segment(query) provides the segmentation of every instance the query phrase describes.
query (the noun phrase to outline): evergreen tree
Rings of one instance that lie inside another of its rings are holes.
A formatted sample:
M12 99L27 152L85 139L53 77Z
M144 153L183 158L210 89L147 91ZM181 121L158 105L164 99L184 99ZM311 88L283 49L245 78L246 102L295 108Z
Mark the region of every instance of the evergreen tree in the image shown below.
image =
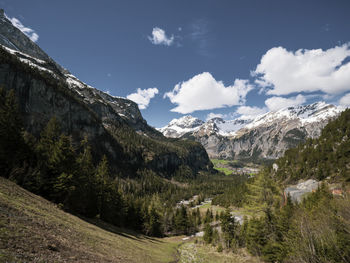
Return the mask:
M176 210L176 213L174 221L175 228L177 233L180 234L187 234L188 226L189 225L187 213L186 207L182 205L179 209Z
M97 202L98 215L103 217L102 213L102 209L104 205L106 195L107 185L109 181L109 171L107 157L104 155L101 160L96 169L95 177L96 179Z
M204 227L204 233L203 237L204 241L208 244L211 244L213 240L213 230L212 226L208 223L206 223Z
M254 255L261 255L263 247L266 245L267 241L267 233L263 219L252 218L249 222L247 226L246 233L246 244L248 251Z
M222 217L221 218L221 226L223 237L225 244L226 248L231 248L234 242L235 242L234 237L235 239L235 232L236 228L235 221L233 216L231 216L229 209L226 209Z
M15 94L13 90L7 92L2 88L0 87L0 153L0 171L2 176L9 177L11 172L14 168L18 168L23 165L23 152L26 147L22 134L22 122L20 116L18 107L16 101Z
M76 163L77 171L75 175L74 180L75 190L72 199L71 207L76 211L80 213L89 217L95 217L98 213L98 206L97 202L98 198L98 183L97 178L95 175L95 167L93 163L91 151L91 147L89 145L86 136L81 142L81 149L76 159Z
M251 209L257 212L261 211L265 212L273 206L280 199L279 195L280 193L276 183L270 175L268 170L263 170L256 176L252 182L248 184L247 204L247 208Z

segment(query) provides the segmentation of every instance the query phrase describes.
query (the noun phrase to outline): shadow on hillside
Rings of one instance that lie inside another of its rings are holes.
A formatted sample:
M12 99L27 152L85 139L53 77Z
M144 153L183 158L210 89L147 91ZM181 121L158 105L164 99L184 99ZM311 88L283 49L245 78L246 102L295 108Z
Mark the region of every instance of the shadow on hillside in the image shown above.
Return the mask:
M161 243L165 242L157 238L148 236L138 233L135 231L129 229L117 227L108 223L105 222L99 219L93 219L78 215L75 215L78 217L83 220L100 228L104 230L124 237L142 242L146 239L148 242L157 243Z

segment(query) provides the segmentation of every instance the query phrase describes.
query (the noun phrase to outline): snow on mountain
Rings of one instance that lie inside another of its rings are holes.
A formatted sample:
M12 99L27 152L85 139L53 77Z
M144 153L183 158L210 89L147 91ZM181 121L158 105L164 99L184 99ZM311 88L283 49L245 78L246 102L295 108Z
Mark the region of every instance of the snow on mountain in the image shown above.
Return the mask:
M244 127L252 121L253 120L245 119L240 119L240 118L232 120L224 120L221 118L217 118L217 117L207 121L207 122L201 125L195 132L196 133L201 135L201 136L213 134L218 134L222 136L235 136L237 131Z
M256 117L253 121L244 127L246 129L252 129L259 126L267 126L274 122L278 121L287 120L296 120L300 122L300 126L302 126L316 122L321 122L333 117L337 116L342 110L342 108L323 102L317 102L312 104L299 106L291 107L284 108L277 111L272 111Z
M178 119L174 119L167 125L162 128L157 129L167 137L176 138L180 137L187 133L196 131L204 122L201 120L197 118L193 117L189 115L187 115Z
M315 138L320 136L321 131L330 119L334 118L339 115L343 108L322 102L318 102L308 105L289 107L276 111L272 111L258 116L254 119L247 119L239 118L231 120L224 120L221 118L214 118L209 120L205 123L191 116L186 116L179 119L174 119L165 127L158 130L166 136L177 138L189 133L194 139L202 144L206 149L210 157L217 158L231 158L242 159L257 158L274 159L282 156L285 150L295 146L307 138Z
M187 115L178 119L173 119L168 125L157 129L167 137L178 138L184 135L184 134L193 132L201 136L213 134L230 137L241 136L242 133L260 126L269 126L273 123L279 121L281 122L293 120L299 122L299 126L302 127L315 122L323 122L339 114L342 110L342 108L322 102L318 102L308 105L283 108L283 109L276 111L272 111L258 116L254 119L247 119L239 118L231 120L227 120L217 117L211 119L206 122L194 117Z

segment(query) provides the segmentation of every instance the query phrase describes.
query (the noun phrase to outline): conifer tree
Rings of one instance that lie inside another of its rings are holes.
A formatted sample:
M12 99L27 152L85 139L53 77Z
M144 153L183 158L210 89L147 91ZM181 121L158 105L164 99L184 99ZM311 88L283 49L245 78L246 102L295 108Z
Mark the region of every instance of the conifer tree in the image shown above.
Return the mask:
M105 199L105 194L109 177L109 171L107 157L104 155L101 160L96 169L95 175L96 181L97 201L97 203L98 215L101 216L101 214L103 206Z
M8 177L12 169L16 167L20 166L23 158L23 151L26 146L22 135L22 123L19 112L18 106L16 102L15 94L13 90L7 92L2 88L0 87L0 153L0 171L3 176Z
M213 230L212 226L208 223L206 223L204 227L204 232L203 239L207 244L211 244L213 240Z
M226 248L231 248L234 241L235 236L235 232L236 228L235 221L233 216L231 216L229 209L226 209L221 218L221 226L223 237L225 244Z

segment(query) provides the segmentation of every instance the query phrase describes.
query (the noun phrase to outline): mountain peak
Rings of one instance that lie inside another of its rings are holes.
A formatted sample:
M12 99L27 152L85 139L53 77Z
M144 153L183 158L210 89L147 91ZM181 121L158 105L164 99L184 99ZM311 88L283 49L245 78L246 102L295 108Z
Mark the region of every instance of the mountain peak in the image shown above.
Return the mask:
M32 57L52 63L54 63L54 61L36 44L18 28L12 24L12 22L7 18L5 14L4 9L0 9L0 44L11 49L27 54ZM55 67L59 67L57 63Z
M221 118L215 117L195 128L185 128L184 125L198 119L191 116L185 116L179 119L175 119L166 126L158 130L168 137L180 137L188 133L205 147L209 155L214 158L251 158L255 157L273 159L281 156L287 148L294 147L307 138L315 138L319 136L322 129L330 119L335 118L342 110L342 108L322 101L310 104L288 107L275 111L271 111L260 115L254 118L244 118L240 117L232 120L224 120Z
M222 119L224 118L219 117L215 117L210 119L206 122L211 123L224 123L226 122Z
M201 120L190 115L186 115L178 119L173 119L169 124L169 126L177 126L183 128L194 128L199 126L203 124L204 122Z
M193 132L199 128L204 122L201 120L197 118L190 115L186 115L178 119L174 119L167 125L162 128L158 128L159 131L163 133L166 137L170 137L175 138L180 137L185 134L189 132Z

